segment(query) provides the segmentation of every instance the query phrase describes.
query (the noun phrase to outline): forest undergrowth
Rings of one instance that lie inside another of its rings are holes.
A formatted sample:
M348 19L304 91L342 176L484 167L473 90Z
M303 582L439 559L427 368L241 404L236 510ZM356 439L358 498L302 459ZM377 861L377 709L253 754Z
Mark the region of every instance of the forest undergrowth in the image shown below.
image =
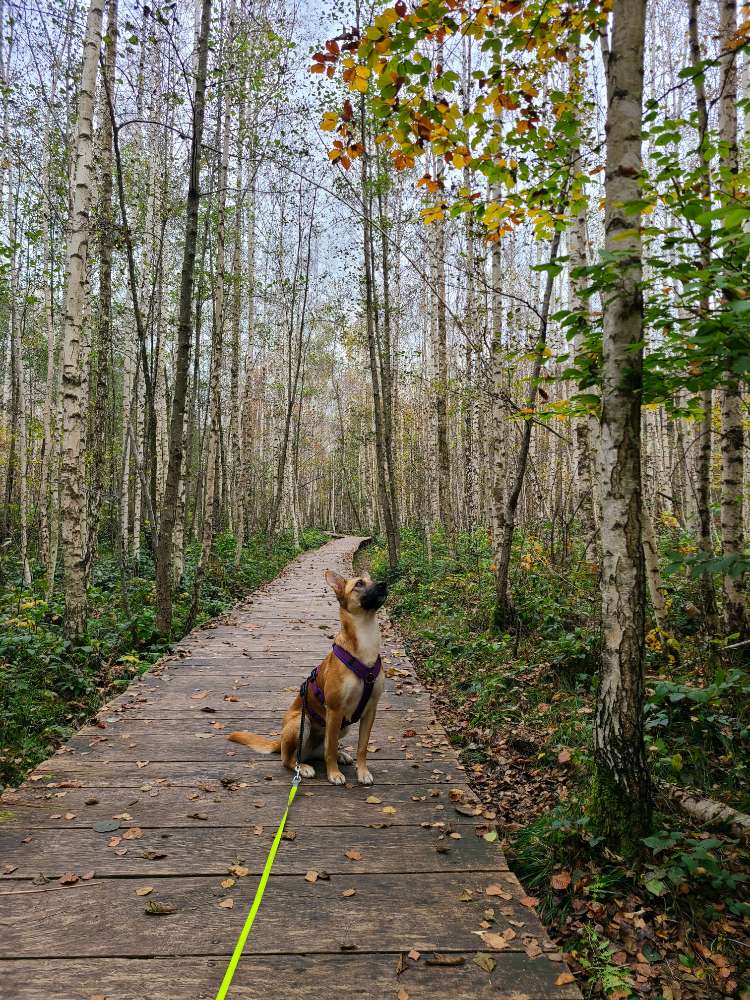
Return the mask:
M20 587L18 567L8 558L0 566L0 786L18 784L29 770L46 758L96 712L100 705L144 672L170 649L170 644L156 629L154 566L145 553L130 569L124 598L118 561L110 552L99 553L88 592L89 610L86 632L79 642L65 638L63 631L64 593L59 587L48 602L42 574L36 574L33 587ZM298 552L319 546L327 536L311 528L301 535L300 548L296 548L290 535L278 535L271 546L265 536L257 533L245 541L239 566L235 566L235 540L230 534L220 535L199 587L197 614L192 614L195 572L199 555L199 544L187 546L185 568L180 587L175 590L174 641L195 626L224 612L245 595L274 577Z
M514 631L498 635L488 630L493 608L492 552L486 534L460 535L451 554L443 536L432 537L430 559L424 535L405 531L398 573L393 578L388 609L424 682L432 692L439 716L457 750L513 867L553 935L562 943L585 995L619 999L644 996L666 1000L727 996L750 997L750 907L747 902L750 850L726 830L699 828L658 793L653 830L636 858L625 859L609 849L590 827L587 806L592 771L591 750L600 638L598 572L574 543L550 557L550 539L518 533L511 590L519 620ZM685 541L667 517L660 527L659 545L666 568L667 618L665 633L648 632L646 727L648 757L656 784L671 783L746 811L750 811L750 675L737 650L727 650L728 639L702 634L696 611L698 581L690 574ZM388 575L386 549L377 545L363 555L377 575Z

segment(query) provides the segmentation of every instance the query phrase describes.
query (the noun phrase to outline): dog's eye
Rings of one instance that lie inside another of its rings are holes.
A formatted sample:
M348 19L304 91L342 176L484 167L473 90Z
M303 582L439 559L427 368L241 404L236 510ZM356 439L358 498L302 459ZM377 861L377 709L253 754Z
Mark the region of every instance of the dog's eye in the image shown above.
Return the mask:
M358 580L355 584L355 589L360 589L364 587L365 585L364 581L360 580Z

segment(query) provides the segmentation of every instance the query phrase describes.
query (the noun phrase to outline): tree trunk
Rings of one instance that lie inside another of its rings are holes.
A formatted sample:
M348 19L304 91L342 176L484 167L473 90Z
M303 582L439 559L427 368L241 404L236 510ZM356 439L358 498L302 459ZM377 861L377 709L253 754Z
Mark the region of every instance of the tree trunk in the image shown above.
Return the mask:
M632 852L651 825L652 795L643 739L645 580L643 551L640 438L641 422L643 303L641 288L641 212L622 207L640 199L641 149L645 0L614 0L612 48L607 63L607 89L608 101L605 188L605 249L616 263L608 265L608 285L604 292L603 365L601 429L602 563L602 599L603 643L601 673L594 724L594 778L590 807L595 827L618 849Z
M743 523L743 497L744 432L742 418L742 401L739 377L732 370L731 362L721 394L721 530L722 554L725 559L738 560L744 555ZM720 64L719 135L722 200L726 203L734 199L738 166L737 129L737 52L733 41L737 27L736 0L719 0L721 57ZM724 574L723 583L726 626L730 633L738 633L742 639L748 632L743 575L735 570Z
M83 334L93 163L93 115L101 37L104 0L91 0L88 13L78 107L72 214L66 252L66 287L63 310L64 320L62 355L62 409L61 508L61 523L65 584L65 633L70 638L81 637L85 630L87 609L86 570L87 543L84 465L84 412L82 394L83 373L86 367Z
M172 621L173 561L173 535L178 506L180 477L182 469L185 409L193 330L192 323L192 303L197 243L201 153L205 108L205 92L212 0L202 0L200 29L198 41L189 172L189 184L186 207L185 231L178 311L178 337L175 361L175 372L169 431L169 458L157 542L156 578L157 628L162 635L170 634Z

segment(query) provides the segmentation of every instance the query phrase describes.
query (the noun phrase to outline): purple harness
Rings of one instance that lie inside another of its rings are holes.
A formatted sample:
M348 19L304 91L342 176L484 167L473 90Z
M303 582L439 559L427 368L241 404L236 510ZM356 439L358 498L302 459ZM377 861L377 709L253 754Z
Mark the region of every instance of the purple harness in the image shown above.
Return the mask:
M368 667L336 643L332 647L334 655L358 677L363 683L363 692L351 720L345 720L341 725L348 726L354 724L359 721L371 697L375 682L382 668L380 655L372 667ZM324 727L325 719L316 711L310 707L307 701L307 692L308 686L320 704L325 708L325 701L324 694L317 681L317 667L315 667L300 689L306 711L313 721Z

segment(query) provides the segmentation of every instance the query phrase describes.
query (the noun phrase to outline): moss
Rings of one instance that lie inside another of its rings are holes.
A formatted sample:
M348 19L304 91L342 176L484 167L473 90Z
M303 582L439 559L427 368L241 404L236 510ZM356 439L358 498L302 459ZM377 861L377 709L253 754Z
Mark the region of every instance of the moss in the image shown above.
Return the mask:
M646 796L645 802L638 802L633 795L620 785L609 768L600 764L594 766L587 810L590 817L592 831L604 839L609 847L626 857L631 857L642 851L642 839L650 834L652 827L652 813L650 797Z

